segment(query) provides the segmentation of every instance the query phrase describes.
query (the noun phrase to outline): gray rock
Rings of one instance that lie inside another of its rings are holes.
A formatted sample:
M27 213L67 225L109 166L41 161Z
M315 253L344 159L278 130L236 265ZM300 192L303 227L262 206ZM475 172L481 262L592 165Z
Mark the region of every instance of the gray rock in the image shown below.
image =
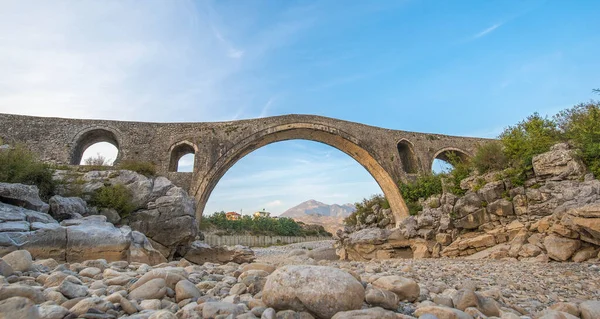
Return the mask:
M13 297L5 300L0 301L0 313L4 318L9 319L26 318L31 319L35 319L40 318L39 312L37 307L28 298L20 297ZM6 314L6 317L3 315Z
M262 292L262 300L269 307L284 310L307 311L319 318L330 318L338 312L359 309L362 305L365 294L362 284L347 272L336 268L320 266L296 265L290 265L279 268L269 276Z
M10 222L6 222L0 223L0 232L25 232L30 230L30 225L28 222L24 221L8 221Z
M209 245L200 241L193 241L190 246L186 247L185 251L183 254L185 259L197 264L203 264L206 262L223 263L233 262L241 264L242 263L251 263L255 258L253 251L247 247L237 245L232 247L226 246L218 246L212 247Z
M79 298L87 296L88 292L87 287L79 283L74 283L75 280L69 279L75 277L68 277L63 280L58 289L64 296L70 299Z
M1 258L0 259L0 276L8 277L9 276L13 274L14 272L13 268L6 262Z
M80 218L85 215L87 210L87 206L86 202L82 199L78 197L64 197L58 195L52 196L49 201L50 207L50 213L56 220L61 221L67 219L75 219Z
M397 319L396 313L392 311L385 310L379 307L372 308L359 310L342 311L335 314L331 319Z
M185 246L193 241L198 232L195 216L195 203L193 199L179 187L172 187L167 191L166 195L158 198L153 202L148 203L148 209L135 212L130 216L130 226L135 230L142 232L150 239L167 248L166 257L172 255L178 246Z
M600 318L600 301L585 301L587 302L582 302L579 306L581 313L581 318L583 319L587 319Z
M544 245L546 249L548 256L552 259L560 261L565 261L569 259L579 248L581 244L579 240L570 239L554 235L548 235L544 240Z
M565 179L579 179L585 174L586 170L585 166L577 156L574 150L569 150L567 144L562 143L553 146L549 152L544 153L534 156L532 162L534 171L538 179L564 180Z
M110 208L100 208L97 213L106 217L108 222L115 224L119 223L121 221L121 217L118 212L114 209Z
M49 209L49 205L43 202L39 196L39 190L36 186L19 184L4 183L0 183L0 202L29 209L40 212L47 213Z
M23 272L27 271L31 269L33 265L32 257L30 253L26 250L17 250L3 256L2 259L15 271Z
M384 289L373 287L367 287L365 295L365 301L371 305L378 306L383 308L392 310L396 310L400 301L397 295L394 293Z
M66 259L70 262L76 262L91 259L103 258L107 260L125 260L127 257L127 250L130 244L129 232L124 232L108 222L102 222L106 218L103 216L90 216L85 218L77 220L65 220L62 224L71 226L66 227L67 234Z
M388 290L394 293L398 296L399 300L407 300L411 302L416 301L420 294L420 288L414 280L395 275L390 276L383 276L379 278L372 283L374 287L377 287L383 289Z
M219 315L234 315L234 317L245 312L244 307L239 305L225 302L205 302L203 306L202 317L209 319L215 318Z

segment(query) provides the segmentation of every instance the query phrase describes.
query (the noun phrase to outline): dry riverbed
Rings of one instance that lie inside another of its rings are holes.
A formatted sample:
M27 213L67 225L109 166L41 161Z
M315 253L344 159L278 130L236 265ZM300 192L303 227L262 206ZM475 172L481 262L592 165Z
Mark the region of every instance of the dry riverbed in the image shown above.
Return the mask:
M27 251L14 252L0 259L0 318L99 318L163 319L176 318L335 318L425 318L429 319L522 318L576 318L591 319L600 317L600 266L593 263L528 263L508 261L451 259L389 260L373 262L352 262L321 259L331 257L332 240L254 249L257 259L252 263L222 265L210 263L195 265L183 260L152 266L135 262L92 260L80 263L60 264L51 259L33 261Z

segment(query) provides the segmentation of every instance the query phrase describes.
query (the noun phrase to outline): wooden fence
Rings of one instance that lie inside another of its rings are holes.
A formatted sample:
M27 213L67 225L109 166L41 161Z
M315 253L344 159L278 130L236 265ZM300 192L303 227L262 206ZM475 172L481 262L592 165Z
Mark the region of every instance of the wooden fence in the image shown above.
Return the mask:
M308 236L307 237L293 236L263 236L265 235L257 236L248 235L234 236L224 236L205 234L204 242L212 246L219 245L226 245L230 246L235 245L241 245L253 247L263 247L276 245L297 243L304 242L328 240L332 240L332 237Z

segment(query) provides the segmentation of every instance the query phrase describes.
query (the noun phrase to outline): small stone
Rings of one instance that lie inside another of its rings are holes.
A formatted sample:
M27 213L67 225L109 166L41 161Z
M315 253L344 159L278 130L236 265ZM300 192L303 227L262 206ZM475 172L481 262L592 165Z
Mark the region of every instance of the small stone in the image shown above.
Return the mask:
M387 290L375 287L368 287L365 294L365 301L370 304L375 306L379 306L385 309L396 310L400 301L396 294Z
M167 291L166 283L164 279L160 278L156 278L150 280L143 284L144 285L139 286L129 293L128 298L137 300L142 299L159 299L165 296Z
M40 315L38 309L31 300L23 297L13 297L0 301L0 317L3 317L7 319L13 319L22 318L35 319L40 318Z
M32 267L33 263L31 254L26 250L17 250L3 256L2 259L15 271L24 272L30 270Z
M579 306L581 313L581 318L584 319L593 319L600 318L600 301L585 301L587 302L582 302Z
M210 319L215 318L219 315L234 315L234 317L245 312L244 307L239 305L234 304L225 302L204 302L203 307L202 314L203 318Z
M84 286L79 284L74 283L66 279L64 280L63 280L59 287L59 291L66 297L70 299L78 298L87 296L88 292L87 287Z
M185 299L197 298L201 296L201 292L200 291L194 284L187 280L181 280L176 284L175 291L176 297L176 301L179 302Z
M46 319L62 319L66 316L65 315L70 311L64 307L57 305L40 305L39 308L39 313L41 318Z
M385 310L379 307L375 307L373 308L358 310L345 311L336 313L331 319L397 319L396 313L392 311Z
M381 277L373 282L373 286L387 290L388 290L396 294L400 300L407 300L411 302L416 301L420 294L420 289L418 284L414 280L406 278L399 276L394 275L392 276L387 276Z

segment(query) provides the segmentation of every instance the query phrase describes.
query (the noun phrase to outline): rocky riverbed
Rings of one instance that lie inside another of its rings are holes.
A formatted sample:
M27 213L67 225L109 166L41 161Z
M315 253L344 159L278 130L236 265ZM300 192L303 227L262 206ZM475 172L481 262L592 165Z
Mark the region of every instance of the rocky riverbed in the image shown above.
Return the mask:
M254 249L257 258L253 263L194 264L184 259L152 266L137 262L94 260L72 263L59 263L52 259L33 260L28 252L23 250L13 252L0 259L0 318L284 318L497 318L600 318L600 265L596 263L529 263L513 260L424 259L418 260L400 259L363 262L334 260L330 241Z

